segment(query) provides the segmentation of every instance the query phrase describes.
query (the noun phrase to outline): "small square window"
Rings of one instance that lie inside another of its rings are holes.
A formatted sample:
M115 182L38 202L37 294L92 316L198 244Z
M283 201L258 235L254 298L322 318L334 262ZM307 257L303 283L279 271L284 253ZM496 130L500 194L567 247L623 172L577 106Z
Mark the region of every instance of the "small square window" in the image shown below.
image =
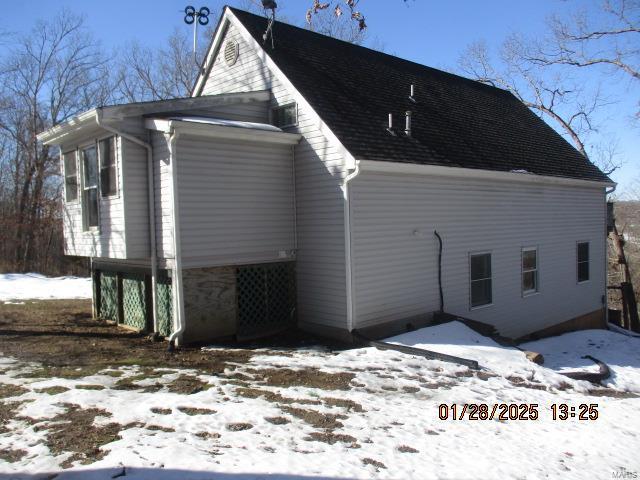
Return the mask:
M483 254L474 254L470 255L470 293L471 299L470 303L472 308L492 303L492 283L491 260L491 254L485 253Z
M578 283L588 281L590 277L589 264L589 242L579 242L577 245L577 279Z
M273 125L281 128L293 126L297 125L297 105L294 103L286 105L277 107L272 109L272 117Z

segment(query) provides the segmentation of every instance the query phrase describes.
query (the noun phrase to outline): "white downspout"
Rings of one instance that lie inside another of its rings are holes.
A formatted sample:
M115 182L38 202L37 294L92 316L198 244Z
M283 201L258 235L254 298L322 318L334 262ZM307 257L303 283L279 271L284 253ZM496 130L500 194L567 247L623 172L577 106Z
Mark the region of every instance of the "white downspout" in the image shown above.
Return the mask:
M354 310L353 299L352 256L351 233L351 212L349 188L349 184L360 172L360 166L358 161L355 161L355 168L350 174L346 176L343 182L344 206L344 220L345 242L346 285L347 315L347 327L349 332L353 331L354 323Z
M157 315L157 279L158 275L157 268L156 222L155 221L155 189L153 171L153 166L152 147L150 143L141 140L134 136L116 129L110 126L106 125L102 122L102 108L96 109L96 122L98 126L112 133L130 141L146 149L147 155L147 177L149 230L150 248L150 255L152 286L152 305L153 325L154 333L158 333L159 329Z
M173 275L173 290L175 293L173 311L175 329L169 338L170 348L175 344L179 346L183 334L186 326L184 319L184 308L183 285L180 234L180 226L177 172L176 159L176 143L180 133L176 131L170 126L170 134L167 135L169 140L170 164L172 183L173 237L174 258Z

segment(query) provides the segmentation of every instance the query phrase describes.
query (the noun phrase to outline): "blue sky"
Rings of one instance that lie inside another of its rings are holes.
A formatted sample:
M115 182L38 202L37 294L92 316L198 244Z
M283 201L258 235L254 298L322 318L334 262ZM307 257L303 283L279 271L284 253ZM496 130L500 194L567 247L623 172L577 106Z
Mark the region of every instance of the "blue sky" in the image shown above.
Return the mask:
M455 70L460 55L471 42L483 39L490 48L497 49L506 36L517 31L527 36L540 37L545 33L545 19L553 13L565 16L582 9L597 12L597 0L531 0L527 1L499 0L466 0L452 1L428 0L361 0L360 8L366 16L369 27L369 45L382 45L386 52L434 67ZM182 21L182 11L188 3L196 7L206 6L218 12L225 3L240 7L255 0L202 1L188 0L111 0L107 1L73 0L22 0L18 2L4 2L3 14L0 18L0 30L18 32L30 30L36 18L49 18L65 7L85 15L89 27L107 50L123 47L128 41L137 40L150 46L162 44L175 27L189 29ZM623 167L611 176L619 183L619 191L624 193L636 179L640 180L640 126L629 119L637 109L640 96L640 86L619 75L602 75L603 72L582 70L579 75L586 75L590 84L600 83L612 103L598 114L599 133L591 137L592 142L614 139L618 144L619 160L623 162ZM306 9L313 0L277 0L280 5L279 14L293 23L303 23Z

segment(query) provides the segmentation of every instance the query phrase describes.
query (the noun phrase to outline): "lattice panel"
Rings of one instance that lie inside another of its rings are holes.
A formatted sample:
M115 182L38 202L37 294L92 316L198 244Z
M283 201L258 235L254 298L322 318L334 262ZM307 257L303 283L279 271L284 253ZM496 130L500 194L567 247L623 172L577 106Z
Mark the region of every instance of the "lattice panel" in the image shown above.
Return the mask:
M146 309L145 286L145 279L144 275L127 273L123 275L123 310L124 316L123 323L138 330L146 330Z
M285 263L256 265L237 268L238 323L237 336L241 338L257 337L285 329L294 323L295 303L295 268L292 262Z
M101 271L99 275L100 289L100 310L99 314L100 318L117 321L117 280L115 272L107 272Z
M172 329L173 308L172 303L172 283L170 278L160 276L157 283L157 298L156 302L157 310L157 316L160 336L170 336Z

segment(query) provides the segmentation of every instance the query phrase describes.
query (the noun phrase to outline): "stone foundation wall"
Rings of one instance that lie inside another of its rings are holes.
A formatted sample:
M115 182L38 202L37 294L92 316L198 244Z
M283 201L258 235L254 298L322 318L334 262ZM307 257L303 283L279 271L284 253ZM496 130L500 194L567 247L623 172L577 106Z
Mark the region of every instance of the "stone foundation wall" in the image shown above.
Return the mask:
M213 267L209 268L187 269L183 271L184 304L186 327L183 338L186 343L204 342L223 337L235 335L237 318L236 277L236 267Z

